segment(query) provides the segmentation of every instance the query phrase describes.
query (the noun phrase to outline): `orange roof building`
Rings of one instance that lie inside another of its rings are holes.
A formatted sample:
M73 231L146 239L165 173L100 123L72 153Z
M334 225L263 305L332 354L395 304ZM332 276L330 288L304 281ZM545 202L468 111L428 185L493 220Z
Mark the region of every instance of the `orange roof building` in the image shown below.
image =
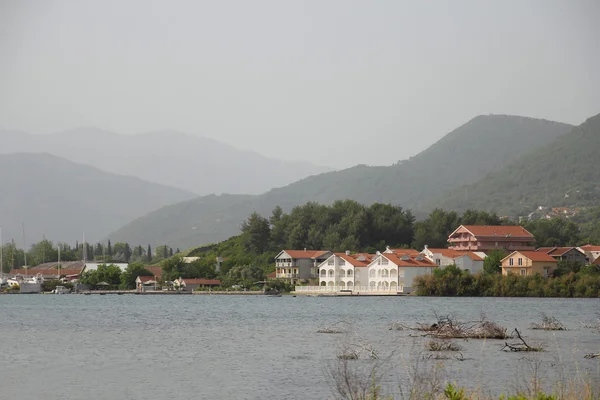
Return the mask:
M558 260L544 252L536 251L514 251L502 260L502 275L515 274L525 276L536 274L536 273L546 277L550 276L556 269L558 264Z
M535 250L535 239L533 235L524 228L520 226L494 226L472 225L462 225L449 235L448 241L450 244L449 249L459 251L488 251L494 249L501 249L507 251L531 251Z

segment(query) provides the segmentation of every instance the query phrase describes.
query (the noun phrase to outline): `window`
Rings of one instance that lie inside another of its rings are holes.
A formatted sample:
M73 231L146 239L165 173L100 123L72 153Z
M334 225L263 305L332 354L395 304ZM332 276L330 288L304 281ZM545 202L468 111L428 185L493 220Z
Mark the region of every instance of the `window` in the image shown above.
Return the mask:
M404 276L404 270L402 269L403 270L399 270L399 276L400 278L404 278L405 274Z
M439 258L437 260L436 258L436 263L439 267L441 263L441 262Z
M347 271L347 275L348 277L352 277L353 275L353 269L352 271L351 269Z
M521 269L520 272L521 275L524 276L526 275L526 269Z
M498 247L498 242L495 242L495 247Z
M515 259L511 258L509 260L509 265L512 266L514 265L514 260Z
M384 266L385 265L388 265L389 262L388 259L384 258L382 262Z
M549 275L549 267L544 267L544 276L546 279Z
M334 259L333 257L328 260L328 265L334 265Z
M370 277L374 278L376 275L376 273L374 269L371 269L369 275Z
M518 258L518 265L521 266L523 265L523 260L522 258Z

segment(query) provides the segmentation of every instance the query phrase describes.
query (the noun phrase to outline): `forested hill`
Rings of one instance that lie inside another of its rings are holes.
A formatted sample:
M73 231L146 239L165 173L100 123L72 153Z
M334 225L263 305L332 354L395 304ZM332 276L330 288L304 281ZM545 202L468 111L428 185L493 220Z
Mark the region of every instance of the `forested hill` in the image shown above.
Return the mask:
M496 172L491 173L474 184L455 189L442 196L434 204L449 209L462 210L473 208L497 212L501 215L517 216L527 214L539 206L559 207L564 206L581 206L600 205L600 169L597 162L600 152L600 114L590 118L581 125L573 128L571 132L553 141L546 142L544 146L528 153Z
M49 240L74 242L85 231L86 239L91 241L100 239L104 236L124 223L162 206L194 197L191 193L178 189L148 182L135 178L107 173L91 167L78 164L46 154L12 154L0 156L0 223L5 241L13 238L22 246L21 222L25 222L27 243L31 243L41 240L44 234Z
M439 195L449 188L473 182L489 173L511 163L519 156L568 132L572 127L566 124L517 116L490 115L477 117L451 132L429 148L413 157L388 167L375 167L359 166L339 171L309 177L282 188L274 189L260 196L208 196L158 210L131 223L110 235L110 239L140 243L163 244L184 248L204 243L216 242L237 234L241 222L254 210L267 216L277 205L286 210L313 200L327 205L338 199L351 199L367 205L377 202L389 203L412 209L416 214L429 199ZM370 151L377 151L377 146L385 146L385 143L369 143ZM352 157L352 155L331 152L334 157Z

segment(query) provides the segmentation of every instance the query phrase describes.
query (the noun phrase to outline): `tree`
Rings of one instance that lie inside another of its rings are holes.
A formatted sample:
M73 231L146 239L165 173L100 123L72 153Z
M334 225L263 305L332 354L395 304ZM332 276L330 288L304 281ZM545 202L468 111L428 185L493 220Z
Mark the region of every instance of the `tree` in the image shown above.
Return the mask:
M56 261L58 256L57 254L58 252L53 243L45 239L37 243L33 244L27 254L29 266L35 266L47 262Z
M124 253L123 251L123 253L125 262L129 262L131 257L131 249L128 243L125 243Z
M225 284L229 286L236 284L242 285L243 287L248 288L252 287L257 282L263 280L265 275L263 270L257 266L251 265L244 265L231 268L226 275L224 279Z
M506 252L500 249L493 249L488 252L487 256L484 260L484 274L497 274L501 273L501 260L507 256Z
M132 262L125 270L121 275L121 283L120 287L123 289L134 289L136 286L135 281L138 276L152 276L151 272L145 269L143 264L139 262Z
M163 258L168 258L168 246L165 245L163 248Z
M147 260L150 264L152 261L152 253L150 244L148 244L147 251Z
M170 247L169 250L169 255L171 258L174 254L172 247Z
M169 281L177 280L180 277L190 277L188 276L183 276L186 266L181 256L173 256L175 257L165 259L161 263L161 265L163 272L162 278Z
M110 239L108 241L107 248L106 252L109 259L111 258L113 253L112 252L111 242Z
M246 249L256 254L260 254L267 250L269 244L270 230L269 221L255 212L250 215L247 221L243 222L241 227L242 235L242 241Z

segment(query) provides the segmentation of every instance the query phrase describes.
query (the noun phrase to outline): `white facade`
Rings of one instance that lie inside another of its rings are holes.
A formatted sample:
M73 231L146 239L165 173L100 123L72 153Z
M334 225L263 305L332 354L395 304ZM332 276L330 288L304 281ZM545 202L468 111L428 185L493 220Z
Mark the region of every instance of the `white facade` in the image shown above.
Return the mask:
M346 260L341 254L332 255L318 266L319 274L319 286L335 287L341 290L352 290L356 287L360 287L365 283L367 278L366 271L366 263L359 258L355 260L347 254Z
M483 266L484 262L482 258L477 260L474 259L469 255L466 254L455 258L454 261L455 265L460 269L472 273L470 274L483 273Z

